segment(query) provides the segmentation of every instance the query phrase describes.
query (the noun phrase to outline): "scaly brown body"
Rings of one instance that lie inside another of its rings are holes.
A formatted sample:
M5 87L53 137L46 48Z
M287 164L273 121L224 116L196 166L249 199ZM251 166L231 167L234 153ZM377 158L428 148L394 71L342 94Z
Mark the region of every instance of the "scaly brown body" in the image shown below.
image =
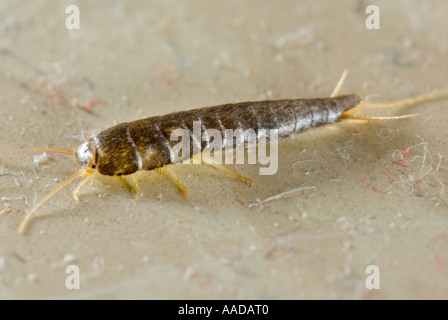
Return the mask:
M96 168L100 174L113 176L131 174L139 170L152 170L173 163L173 146L179 142L170 140L171 134L175 129L183 129L191 134L190 142L200 144L196 149L191 146L190 151L190 157L203 150L207 145L207 141L202 140L198 142L193 136L193 121L201 121L201 137L207 129L216 129L225 137L225 129L240 129L244 131L252 128L257 134L260 129L278 129L278 138L282 139L309 129L329 123L338 121L342 113L358 105L362 101L358 95L346 95L341 97L318 99L271 100L263 101L235 103L172 113L120 124L102 131L90 140L96 153Z

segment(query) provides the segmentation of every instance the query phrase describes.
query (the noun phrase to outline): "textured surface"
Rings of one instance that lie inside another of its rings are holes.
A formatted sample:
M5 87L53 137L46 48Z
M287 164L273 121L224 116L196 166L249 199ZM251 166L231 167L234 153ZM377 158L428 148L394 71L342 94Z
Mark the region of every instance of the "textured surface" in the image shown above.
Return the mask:
M329 97L344 69L351 69L341 94L357 94L369 102L388 102L446 87L448 37L447 2L411 0L375 1L381 11L381 30L366 29L365 1L312 0L308 1L164 1L81 1L81 29L69 32L65 27L65 7L73 1L0 1L0 298L252 298L256 299L341 298L369 299L388 298L448 298L447 140L448 100L423 104L407 110L364 110L365 114L378 115L421 114L413 119L365 123L348 121L308 131L279 143L279 170L274 176L259 176L259 165L231 165L227 167L255 180L253 187L208 166L182 165L174 169L189 190L189 199L183 199L173 184L159 175L140 174L143 195L138 201L117 178L99 177L80 190L80 204L71 198L72 184L37 211L41 218L34 221L24 238L15 232L25 211L78 168L75 158L63 155L44 157L39 154L14 152L11 148L25 146L77 147L85 138L119 123L184 110L241 101ZM366 266L376 264L381 270L381 290L366 290ZM76 264L81 272L81 290L66 290L66 266Z

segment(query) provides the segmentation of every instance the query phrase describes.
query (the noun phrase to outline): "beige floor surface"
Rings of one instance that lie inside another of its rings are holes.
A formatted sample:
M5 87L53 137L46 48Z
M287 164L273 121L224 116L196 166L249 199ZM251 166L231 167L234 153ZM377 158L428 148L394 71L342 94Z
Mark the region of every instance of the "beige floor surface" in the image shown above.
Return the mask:
M15 232L25 211L78 168L75 158L63 155L45 159L36 154L12 151L15 147L36 146L75 148L85 137L120 122L192 108L246 100L319 97L329 96L344 69L351 69L342 93L357 93L369 101L391 101L448 87L448 5L446 1L289 1L80 1L80 30L67 30L65 8L75 1L8 1L0 3L0 299L28 298L275 299L417 299L448 298L448 196L447 145L448 100L426 103L407 110L371 110L375 115L421 114L413 119L364 123L345 122L314 130L279 143L279 171L273 176L260 176L257 165L228 166L257 182L251 187L210 167L183 165L174 168L190 191L189 199L183 199L173 185L156 174L140 173L144 195L138 200L116 179L100 177L82 189L79 204L71 197L72 184L37 211L41 217L34 221L25 237ZM365 10L369 3L380 8L380 30L367 30ZM75 265L80 269L81 289L66 289L66 266ZM378 265L380 272L380 290L368 290L365 285L368 265ZM92 114L83 109L91 100Z

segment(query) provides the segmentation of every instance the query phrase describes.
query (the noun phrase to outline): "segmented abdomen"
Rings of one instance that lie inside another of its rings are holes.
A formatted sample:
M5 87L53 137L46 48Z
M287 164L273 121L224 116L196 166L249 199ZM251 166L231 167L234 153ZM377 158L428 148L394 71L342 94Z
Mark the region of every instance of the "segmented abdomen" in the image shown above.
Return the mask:
M139 170L149 170L173 163L174 156L173 147L180 141L170 139L172 132L176 129L182 129L188 131L191 144L189 157L193 156L195 151L202 151L209 143L202 138L206 129L217 129L225 139L225 129L254 130L257 136L264 128L269 138L269 129L278 129L278 138L281 139L324 124L337 121L343 112L354 107L360 103L361 99L356 95L346 95L334 98L316 99L273 100L229 104L178 112L161 116L157 116L117 125L101 132L94 138L97 148L98 171L106 175L114 175L129 174ZM201 131L199 138L193 136L194 126L194 121L200 121Z

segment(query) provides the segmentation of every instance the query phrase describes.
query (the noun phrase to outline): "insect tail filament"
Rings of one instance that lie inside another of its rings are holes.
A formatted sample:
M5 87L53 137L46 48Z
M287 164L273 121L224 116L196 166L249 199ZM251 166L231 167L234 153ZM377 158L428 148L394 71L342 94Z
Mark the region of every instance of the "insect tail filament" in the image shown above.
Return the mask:
M344 112L340 117L342 119L369 120L392 120L408 118L415 116L419 114L411 114L399 116L385 117L374 117L368 116L356 115L356 113L365 108L390 108L407 107L418 104L434 100L448 97L448 89L444 89L437 91L433 92L423 95L402 100L392 102L388 103L366 103L362 102L353 108Z

